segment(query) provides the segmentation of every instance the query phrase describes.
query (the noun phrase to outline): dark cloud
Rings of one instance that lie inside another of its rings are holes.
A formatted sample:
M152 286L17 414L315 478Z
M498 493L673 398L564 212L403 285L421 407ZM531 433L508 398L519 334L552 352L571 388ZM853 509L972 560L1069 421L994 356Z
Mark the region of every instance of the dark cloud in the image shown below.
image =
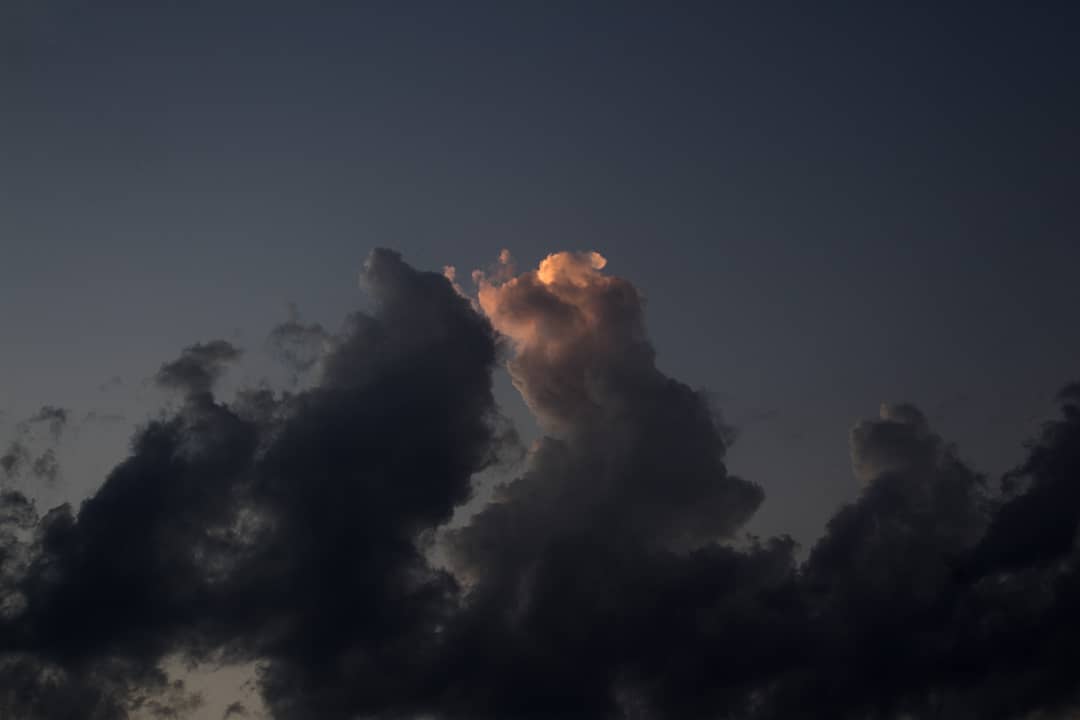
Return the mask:
M289 369L291 383L296 384L303 375L311 370L329 351L333 338L319 323L303 323L295 306L290 306L290 319L273 328L268 338L267 344L271 354Z
M33 720L53 720L57 718L91 718L95 720L125 719L132 710L145 709L160 717L178 716L196 705L198 699L183 691L183 684L169 683L162 673L135 660L103 654L90 663L68 661L48 654L28 621L42 598L27 580L41 567L41 534L47 530L58 514L50 513L41 521L32 502L17 491L1 491L0 496L0 716Z
M32 415L19 423L16 428L16 437L8 443L8 448L0 457L0 470L7 479L11 479L22 476L27 476L53 483L59 475L60 469L55 449L69 423L70 411L64 408L50 405L45 405ZM37 425L43 425L47 430L48 436L44 438L32 430Z
M984 479L957 459L952 448L930 430L922 413L912 406L884 404L878 419L861 422L851 432L852 469L865 486L858 500L840 510L829 522L824 536L815 544L800 574L802 602L807 612L807 644L768 699L766 717L802 717L808 707L821 717L902 717L904 712L933 717L926 704L934 702L935 682L947 681L957 639L954 612L956 608L955 563L974 546L984 529Z
M1064 419L1046 424L1040 438L1033 444L1027 461L1004 479L1003 486L1005 497L986 536L980 544L975 561L981 569L1005 571L1049 564L1066 558L1075 551L1077 528L1080 523L1080 383L1064 388L1059 395L1063 410Z
M240 702L231 702L226 708L222 716L222 720L228 720L231 718L242 718L249 717L249 713L245 705Z
M740 529L764 499L759 486L728 473L724 460L731 433L708 397L658 371L644 325L641 297L629 282L603 273L604 259L593 253L551 255L535 272L515 273L507 255L494 272L480 275L476 308L445 276L413 270L391 251L373 252L361 276L375 304L332 334L294 319L272 332L271 345L320 351L285 359L312 378L303 390L248 389L227 400L214 394L215 381L240 352L223 340L192 346L158 372L158 383L183 392L184 403L140 428L126 457L80 507L59 506L41 514L23 493L0 490L0 716L32 718L184 717L206 712L201 698L162 670L168 657L195 663L256 663L262 700L273 718L615 719L1051 718L1076 706L1080 649L1080 558L1075 548L1080 512L1080 385L1062 391L1060 415L1031 442L1027 460L998 486L968 466L913 405L889 404L850 432L852 468L861 485L857 499L839 509L801 563L792 539L747 537ZM520 473L451 530L445 523L471 499L473 476L513 453L513 436L494 404L491 375L501 354L543 432ZM4 471L55 466L25 450L9 452ZM222 718L247 717L246 706L233 702Z
M95 720L109 720L128 717L129 711L144 706L150 692L131 684L131 678L138 675L137 669L128 665L116 664L91 671L85 671L42 662L39 658L13 653L4 653L0 658L0 711L4 716L26 720L46 720L84 718ZM146 687L150 687L157 678L142 678Z
M227 341L217 340L209 342L197 344L185 349L179 358L163 365L155 377L157 384L166 388L180 391L187 395L202 395L210 392L214 384L223 373L228 364L240 358L241 351Z
M929 429L921 412L909 406L883 406L880 419L860 423L852 432L852 464L866 485L859 499L836 514L799 573L800 604L805 610L806 643L770 684L756 715L771 718L831 717L838 718L1007 718L1062 717L1075 710L1079 686L1070 670L1080 658L1080 624L1072 617L1080 592L1074 544L1078 517L1070 502L1069 480L1080 481L1080 418L1073 390L1062 394L1063 418L1047 425L1024 464L1008 477L1004 492L997 492L984 478L957 459L955 450Z
M58 440L68 422L70 413L67 409L55 406L45 405L34 415L27 419L26 423L31 424L35 424L40 423L46 425L54 440Z
M30 452L26 446L19 440L14 440L9 445L7 449L0 458L0 468L9 479L19 474L30 459Z
M496 357L494 332L442 276L412 271L394 252L378 251L366 262L364 276L378 306L375 315L354 315L336 341L317 386L297 395L245 394L235 407L211 395L213 381L238 351L219 341L194 346L159 371L159 383L182 390L188 399L176 414L151 422L136 435L131 454L78 510L64 506L50 511L37 524L24 552L32 557L9 585L23 598L22 609L0 626L20 664L42 675L54 667L94 675L118 657L135 668L155 668L168 653L204 659L210 652L262 660L265 697L277 715L330 716L381 692L362 684L368 668L415 662L411 654L448 610L455 586L451 577L429 567L415 541L420 532L443 523L470 496L472 476L496 459L498 440L491 376ZM147 681L139 674L115 680L128 696ZM28 687L22 695L31 706L46 688ZM121 717L124 704L114 704L102 716Z
M376 708L396 697L414 665L421 663L451 606L455 588L452 578L429 567L415 541L420 533L449 520L454 508L470 497L472 475L494 461L496 414L490 376L496 359L494 333L442 276L412 270L394 253L379 250L369 258L362 276L378 307L374 315L354 315L324 362L320 384L294 399L291 412L258 462L255 493L272 527L245 569L235 613L250 613L243 597L259 597L262 626L250 639L262 657L270 659L262 678L267 704L280 717L345 717L364 707Z
M31 549L27 540L38 519L36 509L31 501L19 492L11 490L0 490L0 618L7 619L18 615L25 607L25 598L19 590L18 585L19 580L23 575L31 558Z
M612 717L633 704L656 711L686 709L701 701L699 690L691 690L721 658L718 651L737 624L717 611L714 650L702 656L703 642L686 643L702 630L684 614L718 605L747 612L762 595L781 588L791 579L793 543L783 538L740 551L717 544L733 535L761 502L761 489L727 473L723 463L726 430L703 395L661 373L654 365L654 352L645 335L640 297L630 283L600 274L598 255L552 255L538 271L480 280L480 307L513 342L510 375L548 434L533 450L523 475L500 488L494 501L448 538L452 566L467 589L460 615L448 630L445 652L433 681L440 690L431 708L460 717ZM721 691L715 707L738 704L735 696Z
M50 448L45 450L42 454L35 458L31 467L31 471L37 478L51 482L55 482L59 475L60 469L56 454L54 450Z

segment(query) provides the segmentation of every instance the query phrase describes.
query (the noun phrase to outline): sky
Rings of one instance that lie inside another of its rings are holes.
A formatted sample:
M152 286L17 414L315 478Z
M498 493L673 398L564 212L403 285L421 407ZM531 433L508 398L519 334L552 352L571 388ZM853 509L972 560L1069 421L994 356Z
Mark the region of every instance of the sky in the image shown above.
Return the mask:
M591 411L560 394L601 392L567 379L581 368L620 380L599 395L664 437L641 418L709 411L724 449L719 496L690 482L671 506L644 491L623 496L630 544L681 552L714 537L792 537L791 562L801 578L824 573L843 510L881 502L873 478L909 467L875 444L877 423L934 450L933 476L984 475L993 488L1005 472L1030 462L1045 422L1059 416L1058 391L1080 377L1080 334L1076 330L1080 166L1077 9L1064 2L1027 7L995 2L914 8L891 4L563 3L134 3L4 0L0 4L0 440L24 443L30 463L52 449L56 463L8 480L46 511L57 503L104 496L113 465L149 452L132 433L154 417L171 429L213 388L216 405L240 412L243 390L268 385L318 397L348 387L338 364L354 359L372 387L398 388L398 377L350 344L365 333L349 316L359 310L402 335L391 344L406 370L457 383L408 354L428 321L384 314L414 273L454 267L458 288L500 339L492 357L460 347L462 365L490 372L446 397L503 417L481 446L517 445L528 457L488 462L463 450L450 480L389 535L433 530L455 513L462 537L435 544L483 589L473 609L498 606L518 560L476 549L500 522L529 527L505 542L544 555L525 510L485 513L493 482L511 480L508 507L527 504L524 479L595 473L597 459L574 448L563 466L544 450L550 437L612 445L651 468L660 458L585 431ZM244 663L270 657L274 669L260 691L278 718L334 717L330 705L384 712L401 698L340 696L317 683L289 637L267 641L264 627L223 636L217 626L208 636ZM398 683L423 712L525 712L501 694L447 698L418 670ZM692 716L666 694L693 695L644 660L615 653L592 661L650 679L642 717ZM129 656L145 666L191 645L190 620L170 606ZM599 295L572 296L539 279L544 258L561 251L569 269L593 251L605 262L568 273ZM949 536L985 574L994 519L968 520L979 542ZM310 609L284 595L266 606L268 625L287 617L313 633ZM532 307L546 292L583 314L589 334ZM881 687L882 711L919 712L912 687ZM319 358L303 368L281 368L281 338L292 338ZM522 323L541 323L544 348L563 348L575 362L542 361ZM533 494L560 503L605 504L552 481ZM767 544L738 559L765 585L764 557L788 551ZM597 695L566 692L586 717L610 714ZM506 677L505 687L558 704L559 693ZM933 686L947 708L981 708L980 701ZM534 516L576 537L581 528L546 507ZM695 707L737 713L737 701L709 696ZM195 392L189 374L164 373L173 360L206 376ZM697 394L667 397L654 371ZM425 291L401 305L442 315ZM82 558L72 587L88 588L93 562ZM703 520L683 501L692 495L705 508L728 507ZM691 434L664 452L697 457ZM361 422L317 404L326 424ZM118 629L106 655L115 660L127 637ZM669 508L655 517L637 518L638 505ZM210 598L206 617L233 617ZM400 403L390 402L384 422L394 428ZM82 660L103 651L87 639Z

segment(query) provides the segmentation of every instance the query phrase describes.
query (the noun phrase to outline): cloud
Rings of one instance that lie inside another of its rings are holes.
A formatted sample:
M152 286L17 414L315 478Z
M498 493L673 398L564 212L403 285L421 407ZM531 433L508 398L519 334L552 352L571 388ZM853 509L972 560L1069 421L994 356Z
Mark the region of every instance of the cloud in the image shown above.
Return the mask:
M544 498L546 516L533 520L547 533L561 522L582 523L631 536L647 545L678 545L689 547L731 535L756 510L764 495L758 486L728 474L723 463L728 428L719 420L708 397L661 373L654 364L655 352L645 332L642 301L632 283L601 273L605 259L596 252L549 255L536 270L493 282L479 275L479 304L496 329L511 339L514 348L508 366L513 381L547 433L527 475L506 488L506 497L521 493ZM499 512L512 512L504 501Z
M859 422L851 432L852 467L865 484L859 499L836 512L800 572L802 602L807 609L808 641L784 681L776 687L769 716L797 717L801 708L812 707L825 717L866 717L884 709L886 717L900 717L906 712L929 717L939 688L931 683L954 681L950 653L959 639L952 614L961 592L955 584L955 563L974 546L986 526L982 506L985 495L985 480L958 459L953 449L929 428L923 415L915 406L883 404L878 419Z
M59 464L54 450L49 448L36 458L32 465L32 472L36 477L49 482L55 482L59 474L60 470Z
M17 424L15 438L9 442L7 450L0 457L0 468L5 478L9 480L28 474L32 477L54 483L60 471L55 449L70 420L70 411L64 408L45 404L37 412ZM40 425L46 426L48 437L44 438L34 432L34 427Z
M270 333L267 343L270 353L289 370L291 383L295 385L301 376L309 371L329 352L332 339L331 335L318 323L303 323L295 306L290 306L290 319L276 326Z
M30 424L41 423L47 425L48 429L54 440L58 440L68 422L70 413L67 409L49 405L45 405L36 413L24 422Z
M601 273L606 261L595 252L550 255L535 271L513 274L507 254L494 274L477 274L480 308L512 343L508 366L514 382L548 434L534 448L523 475L501 487L495 500L462 528L449 533L451 564L468 589L444 667L442 708L457 717L614 716L629 702L658 711L685 709L695 702L689 688L717 658L701 656L702 642L687 643L699 630L685 623L685 604L701 601L748 608L765 589L786 584L793 573L793 542L783 537L740 551L724 545L762 501L761 488L729 474L723 463L727 432L705 396L659 372L646 334L640 296L628 281ZM718 647L731 627L718 617ZM722 694L717 706L738 703L737 695ZM658 672L663 664L680 672Z
M226 340L216 340L206 343L199 343L185 349L179 358L163 365L159 370L155 378L156 383L162 387L180 391L186 395L193 396L203 395L210 392L214 384L223 373L228 364L240 358L241 351Z
M379 308L374 315L355 314L335 341L316 386L300 394L263 397L271 412L249 413L250 400L235 407L212 396L213 382L239 351L221 340L190 347L158 372L159 383L185 391L191 402L139 430L130 455L78 509L62 506L42 516L20 551L32 557L9 584L24 600L21 611L0 624L0 637L9 637L12 661L32 674L69 673L74 693L82 680L115 667L117 692L129 697L149 681L140 669L157 667L168 653L204 660L214 653L262 661L264 695L277 714L312 713L329 704L373 703L381 691L358 684L372 668L405 663L430 642L431 628L450 607L453 579L429 567L415 541L421 531L442 523L471 495L471 477L496 459L499 439L490 376L496 357L494 331L440 275L416 272L390 251L375 251L365 265L364 278ZM49 688L28 685L18 712L30 713ZM102 711L103 717L122 717L123 703Z
M36 458L22 440L13 440L6 451L0 457L0 469L3 473L4 477L10 479L25 475L54 483L60 472L60 467L54 448L45 448Z
M248 717L249 713L245 705L240 702L232 702L225 709L222 716L222 720L228 720L231 718L241 718Z
M30 454L26 446L20 440L14 440L9 444L8 448L0 458L0 468L8 478L14 477L21 473L23 468L29 460Z
M1032 447L1026 462L1004 479L1005 496L986 535L978 549L976 563L984 570L1010 571L1033 566L1040 567L1066 559L1076 551L1077 528L1080 523L1080 383L1063 388L1058 398L1062 406L1063 418L1045 425L1042 433ZM1016 492L1018 486L1026 488L1023 492Z
M351 316L339 333L291 320L271 333L270 346L300 348L290 362L310 378L301 390L246 389L227 399L214 386L241 351L221 340L191 346L161 367L156 380L186 398L137 430L128 455L84 503L41 511L20 491L0 489L0 716L31 718L193 717L207 711L201 697L166 672L166 663L256 664L260 697L272 718L636 718L849 719L1053 717L1077 706L1080 654L1080 560L1075 543L1080 521L1080 385L1061 392L1061 412L1030 444L1027 460L997 484L967 465L914 405L888 403L850 431L852 469L862 483L858 497L837 511L802 562L790 537L750 537L741 529L764 499L760 486L729 473L724 463L730 433L710 398L659 371L645 325L641 294L597 253L559 253L520 273L506 252L492 270L478 273L475 304L443 274L416 271L390 250L376 250L360 274L375 309ZM446 524L473 496L473 477L513 454L513 437L493 398L492 375L502 359L544 432L521 468L461 524ZM53 472L48 455L13 445L2 462L5 472ZM66 422L67 413L47 405L30 422ZM222 717L246 717L246 706L233 702Z

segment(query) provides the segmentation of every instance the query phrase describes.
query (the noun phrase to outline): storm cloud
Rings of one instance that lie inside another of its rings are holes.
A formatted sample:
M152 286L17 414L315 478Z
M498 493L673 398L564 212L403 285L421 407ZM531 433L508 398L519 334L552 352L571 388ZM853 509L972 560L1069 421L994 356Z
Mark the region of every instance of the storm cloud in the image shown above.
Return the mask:
M193 345L160 367L155 380L182 400L138 429L128 454L85 502L42 510L19 489L0 491L0 715L27 718L198 717L203 699L163 669L169 657L196 663L257 663L260 696L271 717L289 720L349 718L748 718L1025 718L1065 712L1078 701L1080 574L1075 540L1080 514L1080 386L1068 386L1059 397L1061 414L1031 440L1027 460L1002 479L989 478L969 466L914 405L889 403L850 431L852 470L861 488L802 557L792 538L748 536L743 527L765 500L761 487L728 471L725 460L732 435L708 397L658 370L639 292L630 281L606 273L606 260L596 252L554 253L533 270L518 272L507 252L493 269L475 274L476 300L442 274L416 271L390 250L375 250L361 273L374 310L352 315L337 334L293 317L271 333L270 346L294 373L288 389L250 388L222 398L218 382L242 350L221 339ZM515 438L496 403L491 382L502 361L543 433L488 503L473 500L474 477L516 455ZM12 447L0 462L5 472L56 473L55 459ZM34 419L59 437L68 414L48 405ZM464 524L446 525L463 505L472 510ZM224 717L254 716L237 701Z

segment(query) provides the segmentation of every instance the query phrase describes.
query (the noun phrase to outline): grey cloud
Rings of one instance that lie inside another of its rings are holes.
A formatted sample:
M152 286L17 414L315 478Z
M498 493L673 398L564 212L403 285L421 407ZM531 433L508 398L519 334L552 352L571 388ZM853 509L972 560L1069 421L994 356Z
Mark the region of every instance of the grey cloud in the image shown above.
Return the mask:
M50 448L46 450L36 458L34 460L30 471L38 478L51 482L55 482L60 472L60 467L54 450Z
M1061 413L1030 444L1027 460L998 485L968 466L913 405L889 404L850 432L852 467L863 483L857 498L837 511L802 563L790 537L746 537L740 529L764 499L759 486L730 474L723 463L730 435L706 396L657 370L635 286L601 272L603 259L590 253L557 256L548 267L516 275L507 266L480 279L479 314L443 275L415 271L392 251L378 250L367 261L362 275L376 309L353 315L327 342L318 377L304 390L249 389L228 400L214 395L214 382L239 352L223 340L192 346L160 370L158 381L185 393L185 403L140 427L125 458L85 502L42 512L20 492L0 491L0 713L6 717L123 719L135 711L169 717L201 712L200 698L163 675L164 659L258 664L261 699L275 720L432 717L447 720L559 718L900 720L909 717L1018 720L1066 713L1080 700L1074 669L1080 664L1080 560L1074 543L1080 522L1080 385L1061 392ZM513 450L513 435L494 403L491 377L501 353L545 432L519 473L459 527L443 527L472 496L473 477ZM425 550L438 537L449 566L435 566ZM34 464L28 451L13 454L12 469ZM234 702L224 717L244 717L245 707Z
M64 408L49 405L45 405L34 415L27 419L26 423L31 424L41 423L46 425L54 440L58 440L69 420L70 411Z
M249 713L245 705L240 702L232 702L225 709L222 716L222 720L228 720L231 718L241 718L248 717Z
M180 391L188 395L194 396L209 393L215 383L224 372L228 364L240 358L241 351L227 341L217 340L209 342L196 344L185 349L179 358L162 366L155 377L156 383L163 387Z
M287 367L291 374L290 380L294 385L303 374L312 369L329 351L333 337L319 323L305 323L300 320L298 311L292 305L289 320L278 325L272 330L267 341L270 353Z
M174 413L149 423L136 435L131 454L78 509L62 506L47 513L36 523L32 538L12 541L31 560L15 569L5 591L25 598L20 611L0 622L0 634L17 668L33 675L60 673L71 682L54 690L33 683L11 699L11 714L32 716L47 698L75 697L109 667L118 675L102 687L101 717L123 717L132 698L155 689L153 670L171 653L198 658L211 651L263 662L262 690L276 716L333 716L349 707L378 706L393 690L363 683L371 667L395 667L430 644L430 630L452 607L453 579L428 566L415 542L419 532L444 522L470 496L472 476L493 461L499 421L490 386L496 354L493 330L440 275L415 272L394 253L379 250L370 257L364 273L380 308L375 315L355 315L336 342L319 385L295 396L249 396L235 408L211 395L213 380L237 352L225 342L192 346L159 373L159 382L186 391L190 401ZM356 658L374 652L377 665L355 665Z
M0 458L0 468L9 478L20 474L23 468L29 460L30 456L29 450L22 442L15 440L10 443L7 450Z

